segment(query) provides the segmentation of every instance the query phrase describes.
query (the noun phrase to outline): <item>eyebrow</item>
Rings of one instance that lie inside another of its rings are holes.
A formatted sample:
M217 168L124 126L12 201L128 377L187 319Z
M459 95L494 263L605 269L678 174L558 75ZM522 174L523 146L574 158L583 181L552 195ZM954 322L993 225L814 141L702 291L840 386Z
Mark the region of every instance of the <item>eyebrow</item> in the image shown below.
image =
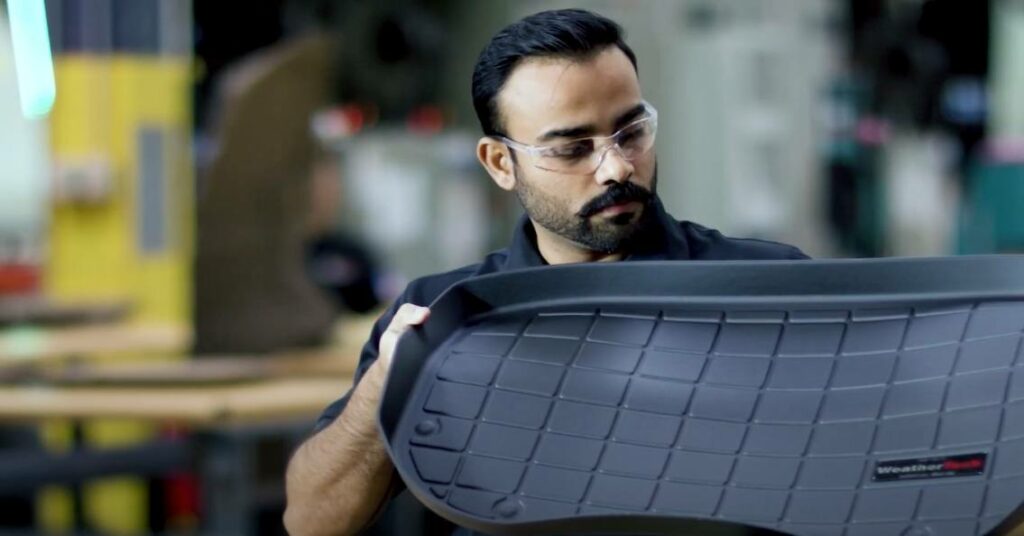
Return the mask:
M571 139L595 135L597 128L591 124L559 129L554 129L547 132L537 139L542 142L558 138L566 138ZM635 120L645 112L646 108L645 103L640 103L635 106L618 117L615 121L614 126L614 130L618 130L629 123Z

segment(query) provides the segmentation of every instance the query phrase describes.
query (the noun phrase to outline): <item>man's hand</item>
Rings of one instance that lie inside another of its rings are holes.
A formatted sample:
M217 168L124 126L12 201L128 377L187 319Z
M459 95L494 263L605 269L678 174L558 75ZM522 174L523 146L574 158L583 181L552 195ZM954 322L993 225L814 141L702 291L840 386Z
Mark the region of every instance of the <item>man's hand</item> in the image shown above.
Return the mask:
M374 366L380 366L387 372L390 368L393 355L399 339L411 326L420 325L426 321L430 313L428 308L406 303L399 308L388 327L382 335L380 341L378 358Z
M376 415L379 409L383 388L398 340L411 326L423 324L429 316L429 309L405 303L396 312L380 339L378 357L366 372L354 391L344 411L333 423L302 445L291 460L286 477L288 506L283 520L291 535L354 534L364 529L387 499L394 470L376 427Z
M429 316L429 309L406 303L402 305L398 310L387 328L382 334L380 340L378 358L370 367L354 393L352 397L373 406L374 417L382 396L384 384L390 369L395 349L401 336L413 326L422 324ZM368 424L373 427L373 420Z

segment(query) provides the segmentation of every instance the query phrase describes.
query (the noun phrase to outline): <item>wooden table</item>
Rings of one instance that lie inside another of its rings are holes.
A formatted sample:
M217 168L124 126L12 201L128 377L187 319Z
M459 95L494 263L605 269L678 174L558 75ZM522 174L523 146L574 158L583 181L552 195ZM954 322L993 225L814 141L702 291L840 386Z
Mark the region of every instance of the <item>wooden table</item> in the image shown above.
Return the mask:
M68 382L77 377L79 382L111 383L126 382L144 383L148 374L156 384L162 378L169 382L213 380L219 375L226 381L233 375L240 380L283 376L305 376L321 374L349 374L353 371L360 351L377 316L362 315L343 318L338 324L329 344L324 348L287 350L268 355L207 356L195 359L184 359L191 344L191 332L187 326L170 324L109 323L77 327L20 327L0 329L0 383L23 380Z
M118 322L72 327L49 328L33 326L13 327L0 330L0 364L49 362L98 356L121 355L179 354L187 351L192 339L188 326L172 324L143 324Z
M191 328L185 324L107 322L74 326L50 327L35 325L0 327L0 363L57 360L67 359L71 357L87 357L107 355L154 354L176 354L186 353L191 345ZM343 317L336 326L329 345L357 351L367 339L378 314Z
M104 385L124 387L162 387L236 384L270 379L295 378L349 378L354 374L358 360L358 353L350 349L329 347L278 353L264 356L205 357L201 358L87 363L71 366L20 371L18 378L23 382L28 381L55 386L97 386Z
M334 376L325 378L289 378L245 383L237 385L179 385L168 387L70 386L0 386L0 423L42 422L47 420L121 418L161 422L175 422L201 427L206 427L292 419L308 419L310 424L325 406L343 394L351 384L351 377Z
M38 294L29 295L0 296L0 326L16 324L46 325L79 324L98 322L110 322L125 319L133 308L130 300L122 300L57 301Z
M0 425L69 420L82 436L80 423L91 419L122 418L155 423L181 423L190 428L187 440L162 440L116 449L80 449L60 454L33 452L0 458L0 488L18 489L51 483L71 485L73 489L90 479L112 474L158 475L171 469L191 468L201 475L204 501L203 533L213 534L252 534L251 510L260 495L252 478L256 442L267 437L284 438L293 444L309 434L322 409L349 389L360 349L375 318L370 317L343 318L329 347L281 352L273 355L185 358L192 337L186 326L113 323L76 327L21 327L0 329L0 381L12 382L0 387ZM80 501L76 518L82 519Z
M260 494L253 475L258 441L269 437L282 438L293 445L308 435L323 408L343 394L351 384L351 375L329 377L268 379L229 385L212 384L153 387L104 385L96 386L0 386L0 425L18 423L41 423L53 420L81 421L90 419L119 418L158 423L181 423L189 426L188 440L160 440L121 449L92 449L80 446L68 453L58 454L31 452L12 459L0 459L1 488L28 490L44 484L63 483L76 487L91 479L113 474L160 475L170 471L190 468L200 475L203 501L203 534L250 534L254 531L252 512Z

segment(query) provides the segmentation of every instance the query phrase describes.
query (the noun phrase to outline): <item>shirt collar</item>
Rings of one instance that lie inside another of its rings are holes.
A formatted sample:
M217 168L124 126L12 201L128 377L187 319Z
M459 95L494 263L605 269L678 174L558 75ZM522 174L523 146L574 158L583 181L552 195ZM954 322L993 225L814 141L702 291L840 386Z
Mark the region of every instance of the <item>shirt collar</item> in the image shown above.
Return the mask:
M624 260L630 261L639 260L685 260L690 258L687 241L678 223L664 208L660 198L655 197L652 207L654 211L654 219L651 227L634 246L633 250ZM503 268L507 270L544 266L548 264L541 255L537 246L536 235L532 221L524 214L517 223Z

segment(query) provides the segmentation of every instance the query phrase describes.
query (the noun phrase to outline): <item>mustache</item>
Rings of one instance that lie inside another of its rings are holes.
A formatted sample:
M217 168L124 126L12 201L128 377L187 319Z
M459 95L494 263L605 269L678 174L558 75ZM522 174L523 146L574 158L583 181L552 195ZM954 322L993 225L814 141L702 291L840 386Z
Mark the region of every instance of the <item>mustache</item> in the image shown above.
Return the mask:
M624 182L622 183L616 183L609 187L604 193L593 199L581 208L578 214L581 218L586 218L595 214L608 207L619 204L630 202L639 202L646 205L650 202L653 196L652 192L632 182Z

